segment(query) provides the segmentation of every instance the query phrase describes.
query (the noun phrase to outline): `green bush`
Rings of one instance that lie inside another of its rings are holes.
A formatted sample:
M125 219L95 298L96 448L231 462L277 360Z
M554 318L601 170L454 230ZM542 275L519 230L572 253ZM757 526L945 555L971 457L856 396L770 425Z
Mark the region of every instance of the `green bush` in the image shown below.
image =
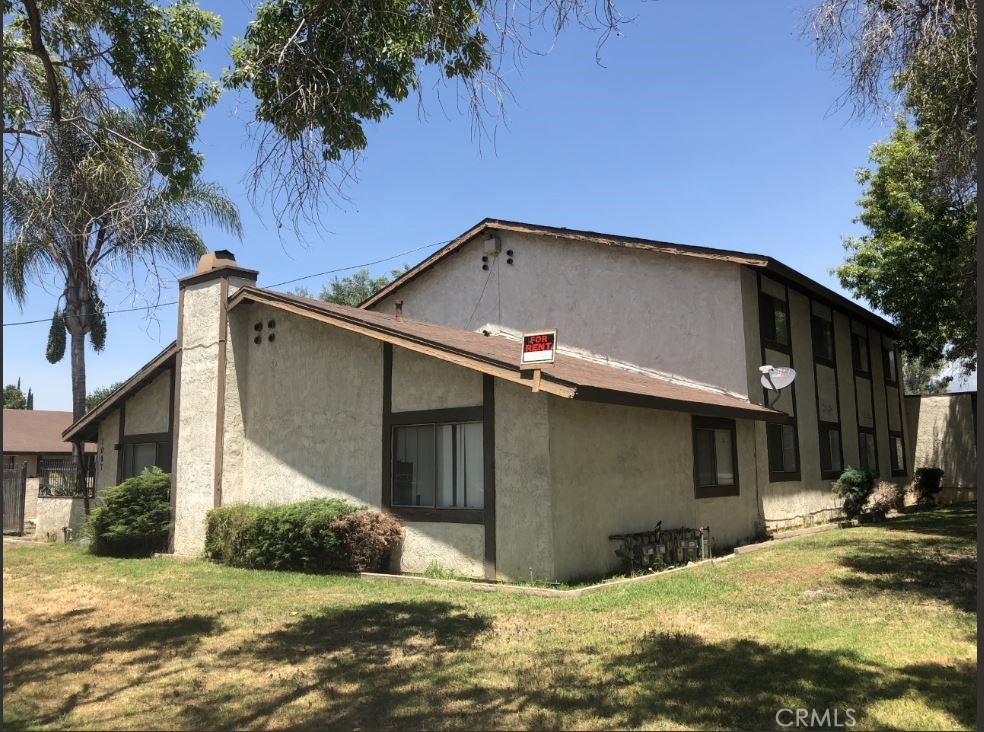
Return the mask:
M166 551L171 516L170 505L170 475L157 468L143 470L141 475L128 479L119 485L109 489L99 498L99 505L91 511L85 526L84 533L91 541L90 550L98 555L121 556L149 556L155 552Z
M861 515L864 506L872 492L874 485L874 477L869 471L848 466L832 486L832 490L839 496L844 499L843 511L848 518L855 518Z
M943 470L937 467L920 467L915 470L914 477L913 488L916 494L917 503L924 505L931 505L935 504L937 496L942 489L942 478L944 474Z
M341 499L315 499L297 503L264 507L236 505L214 509L208 513L206 525L205 556L216 562L247 568L320 572L335 570L360 571L381 568L401 534L399 524L388 516L363 510Z

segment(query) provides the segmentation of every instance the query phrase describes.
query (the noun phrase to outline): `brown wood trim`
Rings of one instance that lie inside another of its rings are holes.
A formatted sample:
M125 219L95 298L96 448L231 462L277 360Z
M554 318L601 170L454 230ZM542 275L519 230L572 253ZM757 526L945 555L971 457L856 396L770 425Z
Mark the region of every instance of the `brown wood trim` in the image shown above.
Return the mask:
M222 493L224 446L225 405L227 356L228 310L229 281L227 276L220 281L218 338L217 346L216 417L213 474L213 507L220 507L222 503Z
M755 420L769 422L785 422L789 416L779 412L762 408L746 409L738 407L693 402L646 395L641 395L596 387L581 386L576 390L574 400L679 412L704 416L737 419ZM752 401L748 404L758 407Z
M116 484L119 485L123 479L123 471L124 451L122 447L125 443L125 410L126 404L125 401L120 404L119 413L118 435L117 454L117 467Z
M476 509L437 508L429 507L405 506L392 506L388 510L391 514L404 521L417 522L480 524L484 523L484 509Z
M732 419L698 416L694 415L691 421L692 450L694 489L696 499L736 496L740 495L740 482L738 462L736 422ZM698 429L726 429L730 431L732 440L732 456L734 475L734 485L720 485L698 486L698 479L697 440L696 435Z
M177 321L177 332L175 344L176 349L175 358L172 368L172 386L171 399L172 425L171 429L172 437L172 449L170 495L170 518L168 534L168 553L174 553L174 541L176 506L178 465L178 452L180 417L180 382L183 347L183 330L184 292L179 290L179 301Z
M495 379L489 375L483 375L483 468L484 500L483 498L485 531L484 542L484 575L486 580L495 581L497 574L497 546L495 460L496 447L495 432Z
M390 421L392 401L392 374L393 356L392 345L388 343L383 343L383 384L382 407L382 459L381 482L381 505L385 510L391 507L392 481L392 425Z
M448 423L457 422L478 422L483 420L483 407L478 405L473 407L465 407L395 412L390 412L389 421L391 426L400 426L420 424Z
M147 433L129 434L123 435L120 441L120 445L157 442L171 442L171 432L158 432L156 433Z

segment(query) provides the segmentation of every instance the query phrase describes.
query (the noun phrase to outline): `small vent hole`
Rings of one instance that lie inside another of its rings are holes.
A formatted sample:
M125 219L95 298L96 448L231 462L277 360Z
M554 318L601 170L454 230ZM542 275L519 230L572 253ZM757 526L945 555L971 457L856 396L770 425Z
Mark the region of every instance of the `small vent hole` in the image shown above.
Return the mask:
M272 319L268 321L267 326L267 327L272 329L276 327L276 321Z
M273 342L275 339L275 335L276 334L272 333L268 335L268 340L269 342Z
M262 341L262 337L258 335L253 339L255 345L256 344L259 345Z
M254 330L258 332L262 330L263 326L262 322L258 322L254 324Z

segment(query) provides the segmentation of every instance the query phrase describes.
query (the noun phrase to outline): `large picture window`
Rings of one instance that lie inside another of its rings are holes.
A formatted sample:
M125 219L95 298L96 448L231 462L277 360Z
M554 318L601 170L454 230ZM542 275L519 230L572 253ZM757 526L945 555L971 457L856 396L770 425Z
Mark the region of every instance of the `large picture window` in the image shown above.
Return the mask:
M171 472L171 443L167 441L136 441L142 439L138 437L133 441L128 441L123 444L122 455L123 459L122 470L122 480L141 474L145 468L157 467L166 472Z
M735 421L702 417L693 417L693 430L695 493L697 498L703 498L739 495Z
M767 440L770 476L770 480L774 482L785 480L799 480L797 440L797 430L795 424L787 423L785 424L767 424Z
M790 342L788 314L786 302L769 294L761 293L760 300L760 307L762 338L766 345L781 350L788 350Z
M482 509L484 504L483 463L483 430L481 421L460 423L443 423L397 426L393 432L393 471L391 505L395 507L414 507L460 509Z

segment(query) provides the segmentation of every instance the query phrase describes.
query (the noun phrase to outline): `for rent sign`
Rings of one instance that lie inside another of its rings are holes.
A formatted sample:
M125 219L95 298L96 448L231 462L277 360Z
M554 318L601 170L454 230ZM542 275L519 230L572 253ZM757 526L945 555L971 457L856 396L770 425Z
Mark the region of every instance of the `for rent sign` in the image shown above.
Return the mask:
M545 364L554 364L556 353L556 341L557 333L556 329L540 331L524 333L522 343L521 366L528 368L538 368Z

